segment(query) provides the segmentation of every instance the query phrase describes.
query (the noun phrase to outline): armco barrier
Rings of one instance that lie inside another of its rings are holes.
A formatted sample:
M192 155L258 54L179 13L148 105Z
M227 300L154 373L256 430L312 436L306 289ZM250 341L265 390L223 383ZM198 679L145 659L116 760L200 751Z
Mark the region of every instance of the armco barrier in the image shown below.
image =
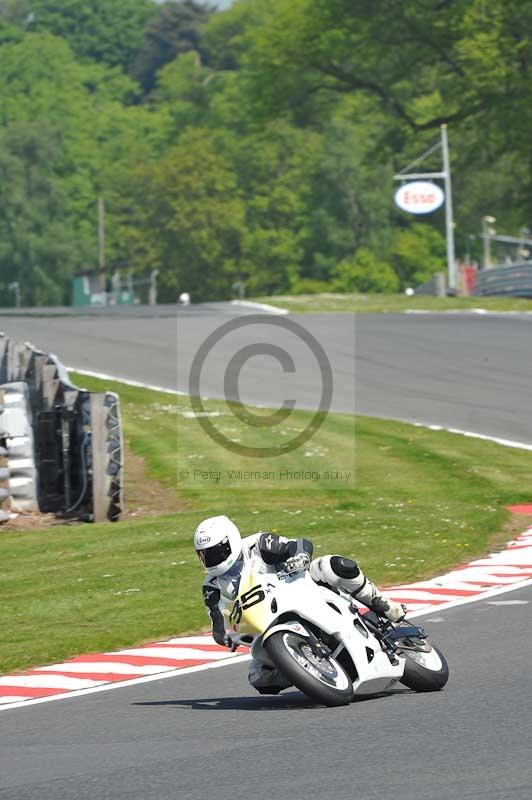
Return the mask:
M532 297L532 262L529 261L492 269L479 270L477 274L477 282L475 295L487 296L488 295L504 295L518 297Z
M37 510L86 521L118 520L122 508L123 446L118 395L110 392L92 393L72 385L64 367L56 356L43 353L27 343L20 344L0 333L0 500L3 504L0 514L0 522L9 518L6 507L9 497L13 511Z

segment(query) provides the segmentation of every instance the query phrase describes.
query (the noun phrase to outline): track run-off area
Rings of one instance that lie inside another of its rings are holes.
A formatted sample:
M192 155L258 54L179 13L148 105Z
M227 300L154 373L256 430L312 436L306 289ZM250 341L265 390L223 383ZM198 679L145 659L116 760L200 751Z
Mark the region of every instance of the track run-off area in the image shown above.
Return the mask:
M299 693L289 692L276 697L259 697L246 683L246 664L231 665L54 702L8 710L0 715L0 793L3 800L95 798L162 800L173 798L282 798L387 798L522 800L529 797L531 782L530 610L532 586L526 585L467 604L424 611L424 623L448 658L452 674L445 691L431 695L415 694L401 687L341 709L315 708ZM305 327L325 350L333 371L332 409L458 429L532 445L530 345L532 341L532 319L517 315L309 315L290 317ZM156 312L138 309L108 317L3 317L0 331L58 355L70 366L186 392L191 362L204 339L227 320L244 318L252 310L215 304ZM275 358L263 354L249 361L241 371L240 395L246 403L278 407L290 393L286 374ZM202 376L202 394L222 397L226 364L236 350L250 343L248 325L216 344L220 349ZM315 408L318 389L315 359L296 343L293 351L300 407ZM288 348L285 329L272 327L268 339Z

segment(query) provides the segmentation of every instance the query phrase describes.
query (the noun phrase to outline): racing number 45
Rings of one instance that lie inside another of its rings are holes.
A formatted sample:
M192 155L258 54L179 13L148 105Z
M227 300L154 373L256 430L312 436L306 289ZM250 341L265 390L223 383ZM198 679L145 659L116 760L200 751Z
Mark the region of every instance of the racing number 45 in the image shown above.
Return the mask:
M261 586L257 585L242 595L239 600L236 601L230 615L230 622L236 625L240 623L243 611L247 610L252 607L262 602L265 598L265 593Z

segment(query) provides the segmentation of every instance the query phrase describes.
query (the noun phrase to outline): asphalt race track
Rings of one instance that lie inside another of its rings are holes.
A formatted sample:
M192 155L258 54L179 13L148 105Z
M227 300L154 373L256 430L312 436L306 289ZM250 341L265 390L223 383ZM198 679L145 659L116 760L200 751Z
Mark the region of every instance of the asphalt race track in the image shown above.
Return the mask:
M294 691L272 698L257 696L247 684L245 664L0 712L0 797L4 800L206 800L337 798L345 800L526 800L532 795L532 705L530 687L532 586L523 589L445 611L432 611L421 619L450 661L451 679L443 693L418 695L402 687L341 709L315 708ZM297 318L324 347L334 371L333 408L445 425L532 443L530 345L532 341L532 320L526 317L450 315L359 315L311 315ZM246 312L224 305L196 307L157 317L137 313L108 318L2 318L0 328L8 335L30 340L43 349L55 351L68 364L186 391L189 366L200 342L219 325ZM242 397L249 402L278 404L293 393L290 377L271 356L258 356L242 369ZM251 341L248 325L235 333L235 342L225 341L204 377L203 393L221 393L227 357ZM299 405L313 407L319 392L315 361L294 345ZM286 331L273 325L273 345L289 348Z
M290 691L273 698L254 695L247 685L245 664L0 713L0 795L3 800L190 800L265 800L290 797L294 800L334 798L338 800L528 800L532 783L530 673L532 650L529 627L532 586L484 601L426 615L421 621L446 653L453 673L444 692L418 695L402 687L339 709L313 708L302 695Z
M417 315L311 315L291 317L306 328L324 348L334 372L332 410L424 422L532 443L532 375L531 364L532 316L445 314ZM133 309L110 317L0 317L0 330L14 337L29 340L42 349L59 354L65 364L186 391L191 361L207 335L232 318L246 320L250 311L223 303L184 308L164 307L164 316L155 316L148 310ZM268 328L247 325L229 336L222 337L205 363L200 386L203 396L224 397L223 377L230 358L242 347L248 345L253 332L258 341L267 341L283 348L294 357L295 375L285 374L278 361L270 356L257 356L246 363L240 377L241 397L245 402L276 406L292 396L300 407L317 408L321 390L321 377L318 364L306 345L278 326L280 317L269 316Z

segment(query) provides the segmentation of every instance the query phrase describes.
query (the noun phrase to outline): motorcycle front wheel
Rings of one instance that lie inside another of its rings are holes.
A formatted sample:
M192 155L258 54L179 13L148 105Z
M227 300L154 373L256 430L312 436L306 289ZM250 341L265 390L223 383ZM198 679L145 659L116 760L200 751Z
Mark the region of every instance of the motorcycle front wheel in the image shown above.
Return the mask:
M312 699L329 706L336 706L347 705L352 701L354 694L351 680L340 664L330 656L323 656L315 653L308 638L290 631L277 631L267 640L264 646L275 666L301 691Z
M403 647L400 640L395 641L399 651L405 658L405 668L401 683L418 692L440 691L447 683L449 676L449 667L443 654L428 638L420 641L405 640Z

